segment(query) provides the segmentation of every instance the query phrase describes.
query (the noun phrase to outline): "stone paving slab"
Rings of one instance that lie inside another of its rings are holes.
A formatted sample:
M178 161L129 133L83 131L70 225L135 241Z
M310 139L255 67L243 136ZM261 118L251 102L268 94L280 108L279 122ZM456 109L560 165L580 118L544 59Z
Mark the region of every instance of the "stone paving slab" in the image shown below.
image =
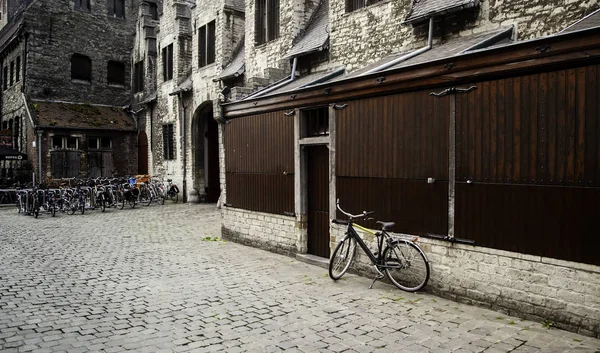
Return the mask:
M163 206L153 205L147 208L87 212L83 215L58 215L55 219L43 214L37 219L17 214L14 209L0 208L0 352L178 352L516 352L600 352L600 340L545 327L540 323L522 320L484 309L456 303L427 294L406 293L381 282L369 291L370 279L349 275L336 282L329 280L326 270L283 256L219 240L220 215L213 205L167 204Z

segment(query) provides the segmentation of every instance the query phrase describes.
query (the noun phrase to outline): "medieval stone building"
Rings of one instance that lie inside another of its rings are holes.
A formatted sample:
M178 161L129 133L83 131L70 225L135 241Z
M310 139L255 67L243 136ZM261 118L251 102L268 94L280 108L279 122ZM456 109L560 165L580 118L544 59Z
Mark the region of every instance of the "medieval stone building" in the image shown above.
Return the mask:
M66 1L34 0L8 0L8 13L3 13L0 35L0 52L2 72L2 122L8 122L15 136L12 148L27 154L30 168L43 180L67 177L91 177L134 174L137 168L136 122L126 110L130 103L131 49L138 6L137 1L111 0L96 2L88 0Z

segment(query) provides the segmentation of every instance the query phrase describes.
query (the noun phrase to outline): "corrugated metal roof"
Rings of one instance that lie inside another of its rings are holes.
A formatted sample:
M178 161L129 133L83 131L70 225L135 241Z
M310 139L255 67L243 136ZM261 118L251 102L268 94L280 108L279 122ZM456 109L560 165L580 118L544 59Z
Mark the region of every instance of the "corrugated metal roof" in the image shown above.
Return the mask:
M405 23L409 23L420 22L436 15L441 15L446 13L458 11L465 8L469 8L477 6L479 4L479 0L413 0L413 4L408 16L405 20Z
M245 68L245 45L241 45L236 52L230 63L229 63L217 77L218 79L222 79L232 77L236 77L240 75L244 72Z
M307 25L306 30L302 33L300 35L290 51L286 54L285 58L291 58L312 52L320 50L327 45L327 42L329 38L329 34L328 30L329 22L328 12L329 12L328 0L322 0L318 7L309 21Z
M576 32L575 31L583 30L600 26L600 9L583 18L568 27L560 33Z
M115 130L136 130L135 122L132 117L124 112L121 107L101 106L96 105L32 100L30 104L32 108L32 113L35 117L39 126L46 127L76 128L92 129Z
M342 74L343 67L338 67L336 68L312 74L302 77L297 78L288 84L268 93L265 96L289 92L299 89L313 86L321 82L322 79L325 79L329 76L337 73L336 77Z

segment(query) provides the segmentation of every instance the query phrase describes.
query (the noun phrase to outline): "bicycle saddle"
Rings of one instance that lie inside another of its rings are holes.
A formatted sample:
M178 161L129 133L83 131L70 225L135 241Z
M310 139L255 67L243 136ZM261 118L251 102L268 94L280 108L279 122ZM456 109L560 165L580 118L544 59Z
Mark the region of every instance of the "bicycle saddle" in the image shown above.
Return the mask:
M390 231L393 230L394 226L395 226L395 222L387 222L377 221L376 223L381 225L382 226L382 230L386 231Z

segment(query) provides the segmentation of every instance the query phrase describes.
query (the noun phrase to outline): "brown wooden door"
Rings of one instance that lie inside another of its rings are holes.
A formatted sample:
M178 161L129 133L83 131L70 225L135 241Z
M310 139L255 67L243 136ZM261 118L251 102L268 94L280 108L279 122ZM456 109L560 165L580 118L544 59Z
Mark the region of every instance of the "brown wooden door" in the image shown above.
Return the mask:
M307 148L307 174L308 218L308 253L319 256L329 258L330 254L329 241L329 149L325 146L316 146Z
M147 134L143 131L141 131L138 136L138 174L148 174L148 143Z

